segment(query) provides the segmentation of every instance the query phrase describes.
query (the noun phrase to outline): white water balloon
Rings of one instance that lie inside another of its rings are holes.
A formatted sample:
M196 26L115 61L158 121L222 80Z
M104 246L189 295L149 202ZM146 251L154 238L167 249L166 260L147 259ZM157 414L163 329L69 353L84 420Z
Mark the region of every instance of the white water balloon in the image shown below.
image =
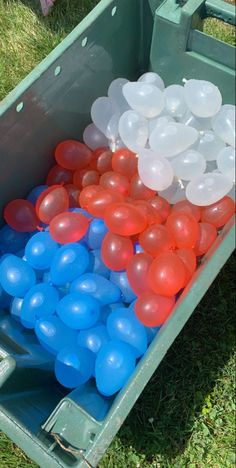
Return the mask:
M212 131L211 130L207 130L203 132L201 132L200 137L199 143L197 148L200 153L204 155L205 159L208 161L216 160L218 154L222 149L226 147L225 143Z
M165 87L163 79L156 73L152 72L145 72L138 80L138 82L142 82L154 85L162 91L163 91Z
M113 80L110 85L108 89L108 96L113 102L118 111L118 112L122 113L128 110L129 106L123 94L122 90L124 85L129 82L127 79L123 78L116 78L118 79Z
M145 185L153 190L164 190L170 186L173 180L174 176L173 170L169 161L163 157L159 157L153 152L149 150L139 151L138 166L138 170L140 178Z
M222 106L219 112L212 120L212 127L216 134L226 143L231 146L235 147L235 141L236 137L235 132L235 106L226 104Z
M114 113L116 114L113 114L107 125L106 132L106 137L110 140L114 141L117 139L119 132L118 128L119 126L120 114L118 113Z
M149 129L149 133L151 134L153 130L161 126L166 125L170 122L174 122L174 119L169 115L162 115L155 118L151 119L148 120Z
M99 147L108 146L108 140L104 134L92 123L85 128L85 129L83 133L83 140L86 145L91 149L94 150Z
M131 108L142 115L147 118L153 118L160 114L164 108L164 97L162 92L154 85L140 82L129 82L123 86L123 93L127 101Z
M110 121L113 116L116 112L116 109L113 102L110 98L106 97L101 97L97 99L96 99L92 105L91 110L91 115L93 123L98 127L100 131L106 135L107 128Z
M235 148L228 146L223 149L218 153L217 160L217 167L219 171L227 177L234 182L235 182Z
M140 115L136 112L131 110L124 113L121 117L119 123L119 134L121 139L128 148L132 151L137 152L140 147L144 148L147 142L148 138L148 121L144 117Z
M184 94L187 105L190 110L195 116L205 118L214 117L220 109L222 102L222 97L220 92L218 88L212 83L204 80L200 80L190 79L185 83L184 90Z
M186 196L188 200L192 203L196 205L203 206L207 206L212 204L218 201L222 198L231 190L233 185L232 181L228 178L222 174L218 173L206 173L202 175L191 180L188 184L186 190Z
M187 111L187 107L184 96L184 87L180 85L170 85L164 90L165 106L165 111L171 116L177 119L181 119Z
M186 192L185 194L187 184L188 182L182 180L175 177L170 187L163 191L158 191L158 194L162 197L166 199L169 203L174 204L180 201L185 200L186 200Z
M180 122L187 126L191 126L192 127L199 131L209 130L213 129L212 128L211 118L198 118L193 115L190 111L191 110L187 110L183 117L178 121Z
M171 160L171 164L174 171L176 177L188 181L199 175L203 174L206 169L206 161L203 155L198 152L194 150L187 150L177 156Z
M149 141L150 146L152 150L157 152L161 156L165 157L170 158L186 150L196 143L199 137L199 134L197 130L191 127L187 127L181 123L171 122L166 125L159 126L159 127L154 129L150 136Z

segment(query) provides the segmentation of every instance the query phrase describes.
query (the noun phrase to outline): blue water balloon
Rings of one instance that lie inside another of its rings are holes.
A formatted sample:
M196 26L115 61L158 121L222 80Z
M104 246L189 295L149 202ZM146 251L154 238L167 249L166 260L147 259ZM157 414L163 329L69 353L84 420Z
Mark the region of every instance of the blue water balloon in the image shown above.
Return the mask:
M49 284L49 285L53 285L51 276L50 271L45 271L43 275L42 282Z
M72 282L71 287L71 292L79 292L88 294L92 296L96 299L103 305L116 302L120 300L121 296L121 292L119 288L108 280L100 275L93 273L86 273L78 278Z
M134 307L137 301L137 299L134 300L134 301L129 304L129 309L133 310L134 312Z
M40 185L35 187L28 193L27 198L27 200L31 202L32 204L36 204L36 202L38 198L41 194L42 192L48 188L48 185Z
M5 258L6 258L12 255L13 254L7 253L6 253L0 256L0 266L1 264Z
M59 352L56 359L55 364L55 373L56 377L60 384L68 388L74 388L88 381L92 376L94 372L94 367L95 357L92 352L85 348L74 346L68 346Z
M145 327L147 336L147 340L148 344L152 342L155 337L158 333L161 327Z
M138 242L137 242L135 243L134 244L134 252L135 254L139 253L143 253L144 251L144 250Z
M89 219L92 219L92 215L87 211L84 209L76 207L72 207L74 208L69 208L68 212L78 213L84 216Z
M5 224L0 230L0 254L7 253L15 253L25 248L25 246L29 238L29 234L16 231L9 226Z
M0 265L0 283L2 287L6 292L12 296L23 297L30 288L35 284L36 280L36 276L34 271L29 264L21 259L14 255L8 255L3 260Z
M137 358L144 354L147 348L147 336L145 328L139 321L136 317L133 311L127 308L123 308L114 310L109 316L107 320L107 330L111 338L123 341L133 347Z
M59 245L53 240L48 232L39 232L32 237L28 242L25 249L25 257L28 263L34 268L40 270L46 270L50 267L55 254L59 248Z
M87 235L87 243L90 249L100 249L101 247L102 242L105 236L108 231L108 229L105 224L103 220L99 218L94 218L90 223Z
M106 324L108 316L110 315L112 311L118 308L124 308L125 306L126 305L122 302L116 302L118 303L108 304L102 307L100 315L100 320L105 324Z
M23 301L25 299L21 298L15 297L12 301L10 308L10 312L12 316L17 322L21 322L20 318L22 309Z
M8 308L12 299L12 297L8 294L6 292L2 287L0 284L0 309L3 309Z
M34 328L36 320L42 318L49 317L55 312L57 304L59 300L59 296L57 290L51 286L45 283L39 283L31 288L27 293L24 298L22 306L21 315L21 322L23 326L30 329Z
M90 328L86 330L81 330L78 335L77 340L77 344L80 346L85 347L91 351L96 354L104 344L108 342L110 340L106 327L101 323L97 323L95 326Z
M110 276L110 281L118 286L121 291L122 295L121 299L126 303L130 303L136 299L136 295L133 291L129 283L127 276L126 271L121 271L117 272L115 271L111 271Z
M55 355L65 347L70 345L75 346L77 341L77 331L72 329L68 327L56 316L52 316L47 318L42 318L36 321L35 328L35 332L38 339L41 345L49 352Z
M52 281L55 285L59 286L72 281L80 275L85 272L89 264L89 256L88 252L85 247L77 243L70 243L59 248L54 257L51 266L50 272Z
M100 313L100 305L98 301L93 297L87 294L74 292L67 295L61 299L57 306L57 314L66 325L74 329L85 329L90 327L94 325L98 320Z
M98 274L108 279L110 274L110 271L103 262L101 256L101 251L100 249L90 250L90 260L89 264L88 271Z
M25 249L23 249L21 250L16 252L15 255L20 258L21 258L26 261L27 261L25 255Z
M105 396L109 396L113 395L121 389L127 382L134 370L136 358L134 349L126 343L116 340L111 340L101 348L97 356L95 367L95 372L96 384L99 391L101 393Z
M58 294L59 292L59 297L60 299L65 296L65 295L69 293L70 289L70 283L67 283L62 286L58 287L60 286L57 287ZM42 282L46 283L52 286L53 286L53 284L50 271L45 271L42 278Z

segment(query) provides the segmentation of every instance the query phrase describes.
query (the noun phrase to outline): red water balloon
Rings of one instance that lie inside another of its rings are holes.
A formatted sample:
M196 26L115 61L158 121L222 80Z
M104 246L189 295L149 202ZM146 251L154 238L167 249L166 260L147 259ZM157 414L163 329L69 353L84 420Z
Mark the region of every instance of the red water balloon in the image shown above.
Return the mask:
M235 202L228 196L226 196L222 198L222 199L215 203L211 205L202 208L201 222L205 222L210 223L216 227L217 228L219 228L225 225L233 215L235 212Z
M113 171L114 171L121 174L125 176L129 179L137 173L137 164L138 160L137 158L137 154L136 154L125 148L122 148L117 150L113 153L112 160L112 165Z
M148 200L152 198L153 198L156 193L154 190L152 190L144 185L140 178L138 174L136 174L131 178L130 183L130 197L134 199L144 200Z
M151 292L145 292L138 298L134 306L134 310L138 318L145 326L152 327L161 326L167 319L170 315L174 307L175 303L175 296L167 297L155 294Z
M82 178L82 188L86 187L90 185L94 185L99 184L100 176L99 172L95 170L90 169L92 170L87 170L84 174Z
M177 211L170 214L166 222L167 229L172 237L173 237L177 247L180 248L194 248L195 245L199 237L200 232L198 223L195 218L192 214L179 211Z
M90 149L84 144L76 140L64 140L58 144L55 150L55 158L58 164L63 167L70 170L77 170L85 168L89 163L92 157L92 153Z
M201 209L199 206L191 204L188 200L182 200L173 205L172 208L171 212L182 212L192 214L195 218L197 222L200 221L201 215Z
M79 196L78 202L80 207L85 209L87 210L88 205L92 199L94 195L96 195L101 192L104 192L104 190L101 186L97 185L93 185L83 188Z
M68 194L69 200L69 208L79 207L78 206L78 200L80 192L79 188L72 184L66 184L64 187L66 190Z
M102 152L101 153L97 159L97 163L96 168L100 174L102 174L108 171L112 171L112 156L113 154L111 150L106 150Z
M142 200L133 200L132 203L133 204L140 210L141 210L146 217L147 217L147 221L148 225L157 224L161 224L162 222L162 218L160 214L158 212L148 201Z
M150 266L153 260L151 256L146 253L138 253L132 257L128 264L127 269L127 276L131 287L136 295L138 296L146 291L150 290L149 289L147 281L147 274Z
M50 185L64 184L68 184L72 183L73 179L73 172L59 165L54 165L50 170L47 176L46 183L47 185L52 186Z
M74 171L73 176L73 184L77 186L80 189L82 189L82 180L84 175L88 170L86 167L85 169L81 169L76 171ZM95 186L97 184L96 182Z
M199 223L200 231L200 235L194 249L195 254L198 256L204 255L210 248L214 242L217 236L217 230L215 226L209 223L202 222L204 223Z
M85 217L78 213L68 212L66 213L61 213L53 218L54 219L50 222L49 229L51 236L55 241L61 244L65 244L69 243L76 242L83 238L87 231L90 221Z
M97 161L99 156L103 153L107 151L110 151L109 148L105 147L100 147L92 151L91 159L89 163L90 168L96 170L97 170Z
M134 253L132 241L130 239L108 232L105 236L103 240L101 251L101 255L102 259L106 266L112 270L116 271L120 271L126 269L129 262Z
M5 206L3 215L6 222L11 228L19 232L33 232L37 227L39 223L39 220L36 214L35 207L31 202L24 199L15 199L10 202Z
M197 263L196 256L193 250L192 249L188 249L184 248L182 249L178 249L177 248L176 253L180 259L181 259L185 266L186 270L186 278L185 285L187 284L192 277L197 267Z
M82 169L84 170L76 171L74 172L73 181L74 184L80 188L82 188L86 187L90 185L97 185L99 182L100 176L98 172L98 171L91 169Z
M113 191L120 194L124 196L127 196L129 192L130 186L129 181L127 177L121 174L111 171L109 171L101 175L100 181L100 185L105 189Z
M58 214L68 210L69 206L69 197L66 189L62 186L58 185L54 185L43 191L38 198L36 204L36 213L40 220L44 223L49 224L52 219Z
M106 224L110 231L116 234L123 236L131 236L139 233L143 231L147 226L147 218L139 209L132 205L124 202L122 203L116 203L109 206L106 210L104 219Z
M119 194L112 191L106 190L101 187L101 191L100 191L92 197L87 206L87 210L95 217L104 218L106 210L108 207L117 202L121 202L123 201L123 197Z
M156 210L161 217L162 218L162 222L165 222L170 213L171 209L171 206L169 202L161 196L157 195L149 200L148 201Z
M175 252L163 252L153 261L150 267L148 274L148 283L151 290L158 294L169 297L175 295L185 286L186 282L186 270L184 265L182 261Z
M167 251L173 250L175 247L175 241L173 237L166 227L160 224L156 224L147 228L144 232L140 234L139 238L139 242L142 248L149 254L155 257L161 253Z

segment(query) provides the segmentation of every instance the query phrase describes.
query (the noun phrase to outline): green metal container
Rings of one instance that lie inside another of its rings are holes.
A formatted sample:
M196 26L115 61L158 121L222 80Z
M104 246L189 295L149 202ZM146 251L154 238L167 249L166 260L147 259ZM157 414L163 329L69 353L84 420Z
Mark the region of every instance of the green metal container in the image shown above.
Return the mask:
M225 103L234 103L235 48L201 32L202 20L208 16L214 16L232 24L236 21L234 7L219 0L189 0L181 6L174 0L166 0L162 3L158 0L103 0L42 63L6 97L0 106L0 213L6 202L16 197L24 197L30 189L44 179L53 161L53 149L58 141L67 138L81 138L84 127L89 121L90 107L95 98L105 94L110 81L116 77L135 79L144 71L151 70L158 72L167 85L194 77L211 80L221 89ZM179 301L173 314L161 330L138 365L134 374L122 391L113 399L102 398L91 383L69 393L54 381L52 357L42 349L31 332L24 330L3 311L0 312L0 428L35 461L42 467L79 467L96 466L108 446L117 432L148 381L199 302L234 249L234 225L232 219L221 233Z

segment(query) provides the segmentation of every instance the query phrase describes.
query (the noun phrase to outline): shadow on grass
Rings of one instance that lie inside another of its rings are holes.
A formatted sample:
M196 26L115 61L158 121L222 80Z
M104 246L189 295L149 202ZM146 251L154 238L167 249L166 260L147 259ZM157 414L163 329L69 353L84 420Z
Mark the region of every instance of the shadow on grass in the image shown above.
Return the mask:
M119 437L123 446L128 447L132 446L140 455L144 454L147 461L151 462L156 453L170 463L179 454L183 452L192 433L194 422L202 409L207 395L213 390L214 386L230 356L235 343L234 322L235 299L234 293L235 256L234 254L225 266L169 351L128 417L124 425L119 432Z

